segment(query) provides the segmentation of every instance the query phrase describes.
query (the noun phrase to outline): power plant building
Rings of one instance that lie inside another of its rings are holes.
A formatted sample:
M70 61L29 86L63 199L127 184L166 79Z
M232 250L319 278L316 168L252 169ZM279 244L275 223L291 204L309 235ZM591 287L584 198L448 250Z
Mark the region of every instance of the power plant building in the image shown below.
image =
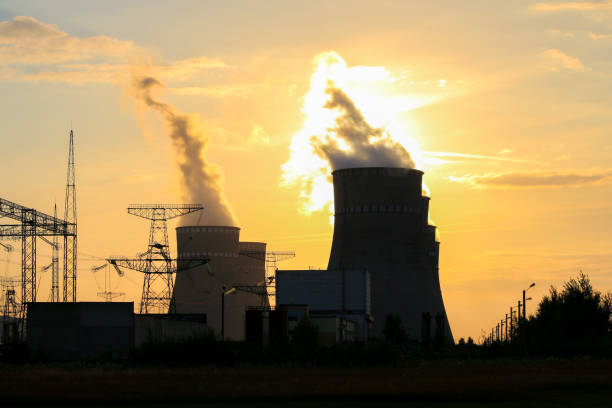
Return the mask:
M371 298L370 275L365 269L343 270L276 270L276 301L279 307L302 305L308 306L310 318L338 317L342 320L348 320L355 323L355 335L358 340L366 341L369 337L371 322Z
M185 226L177 228L177 249L180 269L180 258L199 257L206 257L210 259L209 264L179 271L176 276L173 299L178 314L205 313L208 326L218 334L222 332L222 312L224 316L223 321L225 339L244 340L244 314L248 307L267 306L267 299L251 293L236 291L224 297L224 306L222 311L222 296L224 292L237 285L254 285L265 281L265 256L266 244L258 242L239 242L240 228L229 226ZM248 256L244 253L262 253L261 257Z
M437 326L448 342L453 341L443 302L438 273L439 244L435 236L436 227L428 223L429 198L422 193L422 171L405 168L378 167L342 169L333 172L335 218L333 238L328 270L344 270L367 269L371 277L373 328L373 335L380 336L387 314L398 314L407 333L414 340L429 339Z

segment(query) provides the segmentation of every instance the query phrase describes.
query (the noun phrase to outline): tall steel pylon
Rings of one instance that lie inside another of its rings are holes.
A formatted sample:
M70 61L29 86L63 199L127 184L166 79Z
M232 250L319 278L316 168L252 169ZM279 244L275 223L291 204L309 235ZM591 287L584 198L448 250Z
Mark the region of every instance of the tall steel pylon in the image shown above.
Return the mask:
M74 235L64 235L64 248L63 289L63 302L76 302L77 258L77 216L76 195L75 172L74 149L74 138L73 131L71 129L69 139L69 147L67 177L65 202L64 221L74 225Z
M153 313L175 313L174 304L172 300L174 279L173 275L178 269L177 260L171 259L167 231L167 221L171 219L197 211L202 210L203 206L196 204L144 204L140 205L129 205L128 213L151 221L150 227L148 249L137 258L133 259L121 258L107 259L120 273L119 266L143 272L144 276L140 309L140 314ZM186 265L186 261L196 261L208 262L203 260L180 260ZM184 266L184 269L195 266Z
M59 240L57 235L54 234L52 244L52 271L51 294L51 302L59 302L60 298L59 297ZM54 208L54 217L57 218L57 206L55 203Z
M267 292L269 305L271 306L275 306L275 298L276 294L275 275L277 268L277 262L295 257L296 255L294 251L250 251L246 250L244 251L240 251L240 255L246 256L264 261L265 261L266 275L265 281L257 285L258 286L250 291L262 296L263 291ZM265 298L262 297L262 305L264 304Z

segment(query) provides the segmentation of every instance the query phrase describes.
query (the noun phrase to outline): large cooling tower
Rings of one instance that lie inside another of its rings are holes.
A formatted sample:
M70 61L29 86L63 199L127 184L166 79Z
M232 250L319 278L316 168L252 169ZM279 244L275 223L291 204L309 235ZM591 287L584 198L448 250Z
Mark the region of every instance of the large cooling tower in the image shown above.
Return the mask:
M446 341L452 341L452 335L447 320L440 287L438 272L439 243L435 240L435 227L428 225L429 198L422 195L422 172L410 168L358 168L337 170L333 172L335 207L334 233L328 269L357 268L367 268L371 275L373 327L374 335L380 335L387 314L396 314L400 316L404 327L411 338L415 341L435 336L437 322L442 323L439 330L445 335ZM422 328L428 332L421 333Z
M224 286L227 290L237 285L253 285L265 279L265 261L240 255L241 251L262 251L265 255L265 243L239 242L240 228L223 226L186 226L177 228L177 251L179 257L206 257L210 259L210 264L178 272L176 277L173 296L177 313L207 313L207 325L220 335L221 330L221 296ZM244 339L244 313L248 306L260 306L260 298L252 294L239 291L225 296L225 338L239 340Z

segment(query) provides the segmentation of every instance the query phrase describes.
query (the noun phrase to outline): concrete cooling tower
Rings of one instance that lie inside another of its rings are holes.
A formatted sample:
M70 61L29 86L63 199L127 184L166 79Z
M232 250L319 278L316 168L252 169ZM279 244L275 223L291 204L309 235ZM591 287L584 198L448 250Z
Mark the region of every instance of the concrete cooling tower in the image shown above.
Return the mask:
M398 314L407 333L413 340L429 340L442 333L445 341L452 342L452 334L447 320L440 287L438 272L439 243L435 238L435 226L428 225L429 198L422 194L422 171L404 168L381 167L344 169L333 171L335 213L334 232L328 270L366 268L371 274L373 327L373 335L380 336L387 314Z
M208 325L218 335L221 331L221 298L224 288L229 289L237 285L254 285L265 279L265 262L261 259L240 255L244 251L256 251L265 253L266 244L255 242L239 242L240 228L224 226L185 226L176 228L178 257L206 257L210 259L209 264L178 272L176 276L173 296L177 313L205 313ZM239 291L225 296L224 330L226 339L239 340L244 339L244 312L250 306L260 306L261 298L253 294Z

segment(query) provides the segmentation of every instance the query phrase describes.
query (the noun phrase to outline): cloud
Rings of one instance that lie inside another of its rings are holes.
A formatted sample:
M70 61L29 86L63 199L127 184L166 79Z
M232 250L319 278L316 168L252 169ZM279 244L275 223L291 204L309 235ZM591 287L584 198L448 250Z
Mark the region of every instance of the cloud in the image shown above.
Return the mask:
M478 160L493 161L497 161L519 163L535 163L534 161L523 159L507 157L503 157L483 155L463 153L451 152L439 152L423 151L422 154L427 159L433 158L434 159L438 159L449 158L472 159ZM505 149L501 151L500 150L499 154L507 154L513 151L510 149Z
M133 52L134 46L131 41L124 41L106 36L96 36L81 38L70 35L62 31L55 24L45 24L31 17L23 16L17 16L11 21L0 22L0 65L33 64L54 64L71 61L75 61L114 58L122 58Z
M252 92L253 86L251 85L214 85L216 86L201 87L197 86L189 87L174 87L169 89L170 92L180 95L197 96L204 96L217 99L231 97L247 98Z
M519 171L493 174L477 175L455 176L449 176L449 180L453 182L468 184L476 188L537 188L574 187L602 183L606 183L612 181L612 170L606 170L602 171Z
M12 20L0 22L0 78L20 81L63 82L79 85L87 83L118 83L126 80L133 65L144 65L164 81L184 82L208 71L218 69L226 70L232 68L219 59L202 56L175 61L169 64L153 64L144 49L135 45L130 41L126 41L106 36L79 37L68 34L53 24L47 24L27 16L17 16ZM209 97L222 97L231 94L218 89L209 89Z
M568 2L546 3L538 3L532 6L532 10L536 11L545 12L568 11L582 11L601 10L605 10L612 9L612 0L606 0L604 1L600 1Z
M549 49L543 52L543 54L546 57L560 64L565 68L571 70L580 71L584 71L585 68L580 59L569 56L560 51L556 49Z
M589 32L588 35L591 39L598 40L612 38L612 34L599 34L591 32Z
M557 29L549 29L549 33L554 36L561 36L571 38L575 36L574 32L566 31L565 32Z

